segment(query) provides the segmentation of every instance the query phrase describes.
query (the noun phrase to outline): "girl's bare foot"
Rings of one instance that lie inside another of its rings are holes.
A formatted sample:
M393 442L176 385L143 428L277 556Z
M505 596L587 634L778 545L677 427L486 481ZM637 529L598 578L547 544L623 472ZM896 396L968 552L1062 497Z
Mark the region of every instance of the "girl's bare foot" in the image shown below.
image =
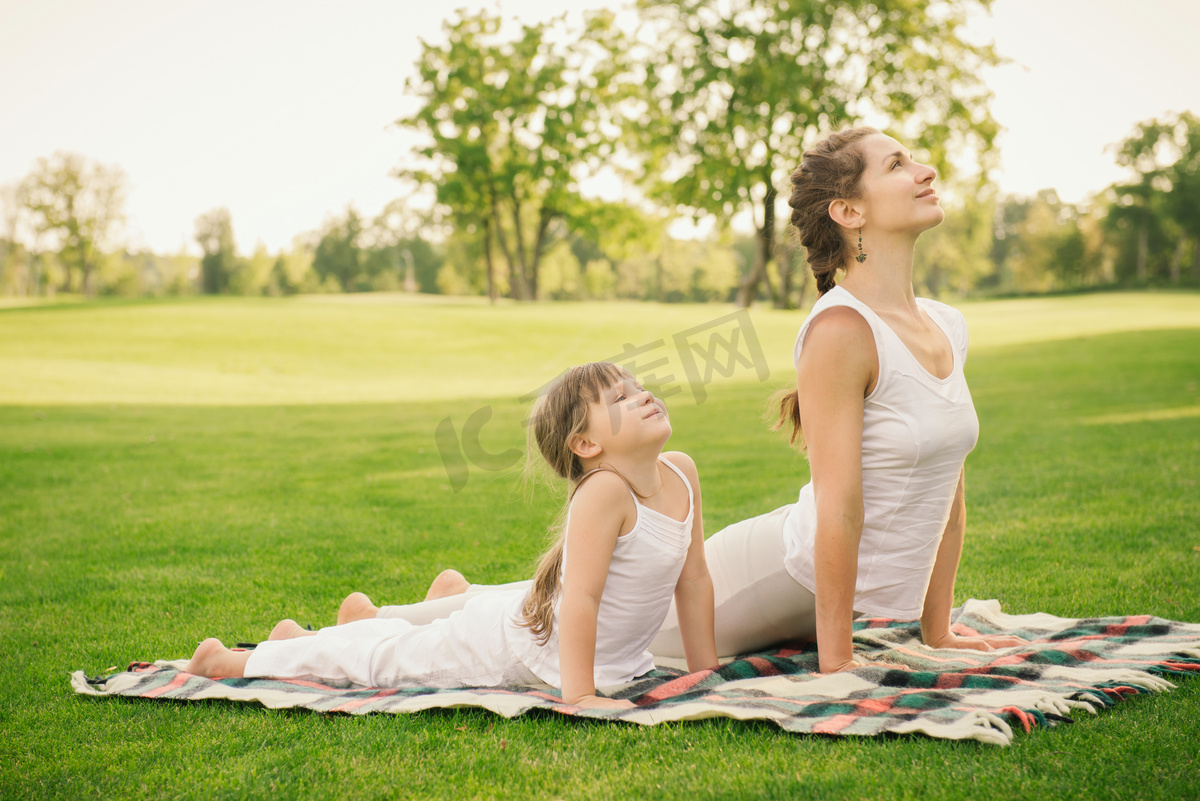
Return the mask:
M337 624L341 625L359 620L374 618L378 612L378 608L370 600L366 595L360 592L352 592L341 604L337 618Z
M307 630L291 619L283 619L274 628L268 637L268 640L283 640L306 636L314 636L316 632Z
M250 655L250 651L232 651L224 647L220 640L213 638L208 638L199 645L185 668L186 672L211 678L226 677L243 677L246 662Z
M425 597L427 601L460 594L466 592L470 585L464 576L459 571L452 569L446 569L439 574L431 584Z

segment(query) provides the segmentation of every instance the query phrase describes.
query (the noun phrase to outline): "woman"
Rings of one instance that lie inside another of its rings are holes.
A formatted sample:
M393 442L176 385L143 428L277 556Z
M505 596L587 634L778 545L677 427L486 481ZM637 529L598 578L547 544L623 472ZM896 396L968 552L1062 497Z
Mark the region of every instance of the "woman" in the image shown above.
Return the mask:
M816 638L822 672L853 669L852 620L861 615L920 620L923 640L930 647L987 650L1021 644L1023 639L1003 636L961 637L950 632L950 613L965 524L963 464L977 438L978 424L963 374L968 339L962 314L943 304L915 297L912 285L915 244L921 233L941 223L944 214L933 186L937 171L915 161L899 141L865 126L832 134L810 150L792 176L791 214L821 295L801 328L794 349L798 385L781 399L780 425L791 423L793 444L802 436L813 478L800 492L797 503L728 527L706 541L706 557L714 585L717 650L722 655L747 653L780 641ZM379 609L380 616L445 614L485 587L468 586L458 573L440 575L431 590L432 603ZM684 655L673 609L650 648L657 657ZM357 592L342 605L345 619L377 614L368 599Z

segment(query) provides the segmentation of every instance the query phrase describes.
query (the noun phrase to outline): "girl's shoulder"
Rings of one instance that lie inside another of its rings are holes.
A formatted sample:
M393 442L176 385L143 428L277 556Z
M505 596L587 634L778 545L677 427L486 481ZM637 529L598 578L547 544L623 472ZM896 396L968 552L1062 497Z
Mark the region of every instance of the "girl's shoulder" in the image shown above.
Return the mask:
M694 460L686 453L679 451L668 451L661 454L662 458L681 470L690 479L694 481L698 481L698 471Z
M623 478L611 471L601 470L590 475L577 487L570 500L568 518L568 529L580 524L605 530L611 529L615 536L626 533L633 528L638 514L633 494Z
M572 506L597 500L601 500L609 502L620 497L632 497L630 489L624 478L614 471L607 469L598 469L584 477L573 494L571 502Z

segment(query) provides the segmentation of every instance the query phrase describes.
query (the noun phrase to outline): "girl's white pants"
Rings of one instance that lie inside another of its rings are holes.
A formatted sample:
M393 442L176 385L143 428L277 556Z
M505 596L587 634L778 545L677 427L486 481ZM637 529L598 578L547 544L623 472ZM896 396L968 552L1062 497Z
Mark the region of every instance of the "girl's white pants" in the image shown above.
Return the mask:
M760 650L778 642L815 639L815 598L813 593L796 582L784 567L783 523L791 504L762 515L730 525L706 540L706 560L714 587L716 648L723 661L728 657ZM484 593L529 587L527 581L498 585L473 585L463 594L409 605L381 607L377 618L398 618L420 625L442 618L463 607L467 601ZM649 649L656 658L681 659L684 655L674 603Z

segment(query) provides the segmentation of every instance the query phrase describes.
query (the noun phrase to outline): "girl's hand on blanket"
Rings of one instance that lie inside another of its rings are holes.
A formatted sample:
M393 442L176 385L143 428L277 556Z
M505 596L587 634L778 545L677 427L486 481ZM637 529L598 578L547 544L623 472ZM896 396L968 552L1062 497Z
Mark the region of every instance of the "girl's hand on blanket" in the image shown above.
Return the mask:
M576 700L572 703L580 708L595 709L634 709L636 706L632 701L619 699L608 698L591 695Z

